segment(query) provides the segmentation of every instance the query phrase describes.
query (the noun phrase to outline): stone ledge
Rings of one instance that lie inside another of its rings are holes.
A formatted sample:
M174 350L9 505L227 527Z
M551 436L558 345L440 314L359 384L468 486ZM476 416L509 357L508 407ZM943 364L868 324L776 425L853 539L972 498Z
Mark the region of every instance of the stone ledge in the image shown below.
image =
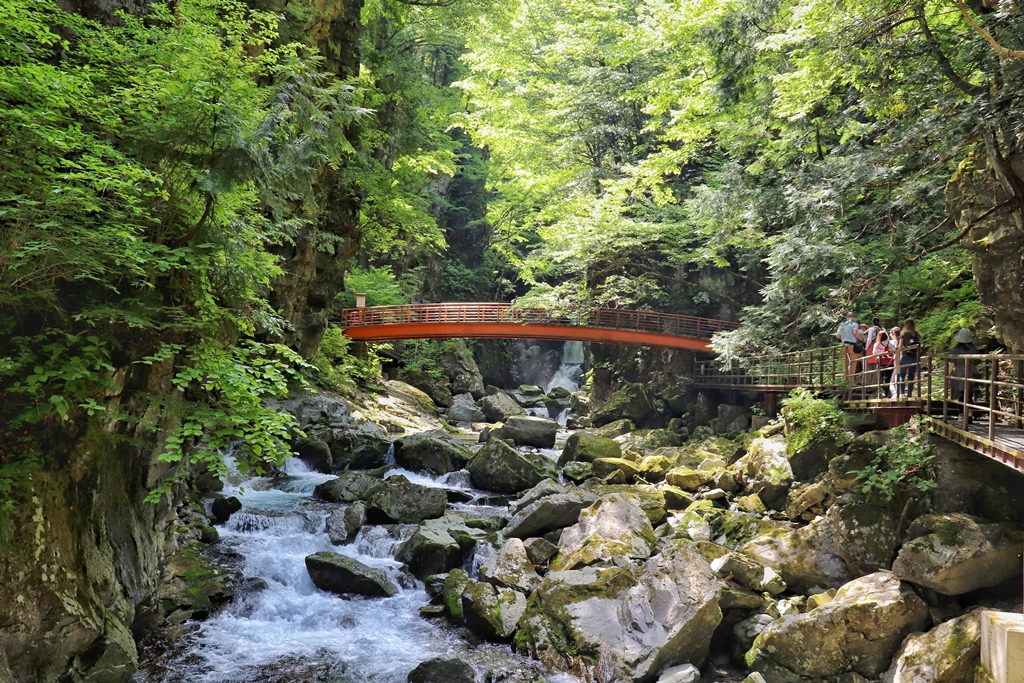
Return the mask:
M1024 680L1024 614L1000 612L992 610L981 611L981 658L983 667L992 677L996 683L1018 683Z

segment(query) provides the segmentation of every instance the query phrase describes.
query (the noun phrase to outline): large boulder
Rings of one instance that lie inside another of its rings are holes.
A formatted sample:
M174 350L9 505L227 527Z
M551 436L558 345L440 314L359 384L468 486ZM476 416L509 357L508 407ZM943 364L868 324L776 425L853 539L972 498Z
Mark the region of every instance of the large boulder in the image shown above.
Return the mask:
M528 595L541 581L535 570L522 540L515 538L509 538L498 551L484 562L479 571L480 579L497 587L504 588L511 588Z
M980 662L981 626L978 612L974 612L945 622L925 633L913 633L905 639L883 679L883 683L971 683L975 680L974 673Z
M336 545L344 544L351 540L366 521L366 507L363 502L359 501L341 508L335 509L328 515L325 524L325 530L332 543Z
M452 405L452 394L448 382L422 369L400 369L396 378L427 395L434 404L446 407Z
M623 458L599 458L590 463L592 476L604 479L617 472L621 472L624 479L627 483L633 482L638 472L637 463Z
M507 641L512 637L526 609L526 598L521 592L508 588L496 588L493 584L469 580L462 593L461 600L466 626L488 640Z
M557 493L539 498L518 510L509 521L503 530L504 536L524 539L533 536L539 536L555 530L564 528L577 522L582 511L594 503L599 498L595 492L579 489L562 493Z
M373 493L366 501L367 520L371 523L418 523L426 519L441 517L444 513L447 506L447 496L443 489L414 484L400 474L384 480L385 485Z
M728 578L747 588L761 592L766 592L774 596L779 594L786 590L787 586L779 574L772 569L740 553L734 552L728 552L711 560L710 565L713 571L722 579Z
M491 431L492 438L512 440L518 446L531 446L537 448L552 448L555 443L556 434L558 429L558 423L552 420L534 416L521 415L510 417L501 427Z
M458 658L445 658L439 657L422 662L414 668L407 678L407 683L476 683L476 673L471 665Z
M335 471L351 468L372 468L382 466L391 442L384 428L360 415L351 402L337 395L317 393L294 392L285 399L269 399L265 401L269 408L294 415L299 429L305 433L307 438L321 441L327 444L330 450Z
M333 466L333 457L329 445L322 440L304 438L296 441L292 446L296 457L308 466L311 470L322 473L331 473Z
M791 589L798 592L807 592L815 588L828 588L839 587L855 577L839 555L834 542L832 526L825 518L819 517L804 527L755 538L742 547L742 552L761 563L778 571Z
M597 484L587 483L580 488L593 492L602 498L616 494L624 494L635 498L647 516L652 526L657 527L664 522L667 516L667 504L663 492L657 487L649 485Z
M633 422L627 419L620 419L597 427L589 432L603 438L613 439L619 436L630 432L635 429Z
M481 422L485 420L485 416L476 403L472 395L468 393L462 393L454 396L452 400L452 404L446 412L448 419L454 422Z
M319 589L338 594L355 594L376 597L389 597L398 593L399 589L382 570L371 567L344 555L327 551L323 551L305 557L305 563L310 577L315 586Z
M491 440L480 449L469 462L466 468L470 473L474 485L484 490L510 494L526 490L554 475L554 467L550 460L538 453L524 453L518 451L499 440Z
M622 449L620 444L611 438L603 437L588 431L577 431L570 435L558 461L559 468L572 461L590 462L602 458L618 458L622 456Z
M794 474L787 455L785 438L780 435L769 437L758 437L751 442L748 453L744 458L746 478L749 482L747 488L751 493L757 493L765 505L781 511L785 508L789 489L794 479Z
M525 410L511 397L502 391L490 395L486 396L479 401L479 406L487 421L492 422L504 422L512 417L526 414Z
M485 387L478 366L464 341L456 340L447 347L438 363L443 374L449 378L451 393L456 394L469 393L474 398L481 398L485 392Z
M899 541L895 534L899 512L888 507L857 500L846 500L829 508L826 517L832 524L836 550L854 574L861 575L891 568L893 555Z
M462 518L447 515L442 518L427 520L420 524L412 536L398 547L396 559L407 564L410 570L417 578L424 579L428 576L445 572L460 566L482 537L484 532L468 527Z
M385 482L379 478L360 472L346 472L336 478L318 485L314 490L314 497L331 503L350 503L367 498L377 491L385 486Z
M574 667L605 672L606 680L649 681L665 668L685 663L700 663L706 657L712 636L722 617L718 604L719 586L706 561L690 542L678 541L643 565L548 572L541 586L531 595L516 638L517 649L529 652L550 667L566 670Z
M420 472L426 471L441 475L463 469L472 456L472 452L463 444L442 431L434 430L405 436L395 441L395 462L409 470Z
M984 524L966 515L953 513L944 515L926 515L915 521L907 531L912 540L903 544L892 568L894 573L909 582L930 588L943 595L958 595L985 587L994 586L1021 573L1021 554L1024 549L1024 534L1017 525L1010 523Z
M621 558L629 560L645 560L650 557L655 540L653 527L635 497L624 494L614 494L596 501L592 506L581 512L578 523L563 530L558 545L560 550L550 564L549 570L573 569L596 563L608 563Z
M676 432L665 429L641 429L621 435L614 438L624 450L631 450L644 455L652 453L659 448L666 447L677 447L681 445L682 441Z
M747 665L762 674L768 683L808 683L812 681L833 680L843 675L853 673L872 679L879 677L889 666L893 656L906 636L927 626L930 620L928 607L911 589L890 572L878 572L857 579L841 587L831 601L805 613L786 616L768 626L757 638L747 656Z
M593 424L598 425L604 425L620 419L626 419L638 424L646 423L657 417L658 411L653 398L647 391L646 387L639 383L629 383L612 393L593 413Z

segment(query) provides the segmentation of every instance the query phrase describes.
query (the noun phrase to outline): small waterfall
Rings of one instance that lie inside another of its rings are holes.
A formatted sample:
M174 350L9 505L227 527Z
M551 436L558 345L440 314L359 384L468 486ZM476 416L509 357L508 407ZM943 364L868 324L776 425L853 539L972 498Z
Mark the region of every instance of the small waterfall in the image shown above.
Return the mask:
M582 376L582 366L585 361L585 356L582 342L576 341L568 341L563 344L561 364L555 375L544 389L548 393L558 386L572 393L578 390Z

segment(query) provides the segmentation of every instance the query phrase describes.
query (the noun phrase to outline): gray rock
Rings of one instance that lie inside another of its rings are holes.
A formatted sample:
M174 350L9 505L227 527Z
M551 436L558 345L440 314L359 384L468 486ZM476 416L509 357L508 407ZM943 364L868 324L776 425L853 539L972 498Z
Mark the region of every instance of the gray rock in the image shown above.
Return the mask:
M535 537L524 540L524 547L528 558L533 565L538 566L546 564L555 554L558 550L558 546L541 537Z
M476 683L476 673L471 665L460 659L439 657L421 663L407 676L407 683Z
M791 590L799 592L806 592L813 588L839 587L855 577L839 555L835 545L831 524L824 517L818 517L807 526L793 530L780 532L772 536L760 536L745 544L741 549L744 554L779 572Z
M423 370L416 370L400 369L396 378L426 394L435 405L447 407L452 404L452 396L448 381L437 377Z
M514 589L528 595L542 581L535 571L527 553L523 541L517 538L510 538L503 545L499 551L486 560L479 570L480 579L497 587Z
M994 586L1014 576L1019 576L1021 571L1021 554L1024 549L1024 533L1013 523L983 524L965 515L955 513L944 515L927 515L916 520L907 531L912 540L904 543L893 565L893 572L906 581L929 588L944 595L958 595L985 587Z
M510 417L501 427L491 431L492 438L511 439L516 445L540 448L550 448L554 446L558 425L556 421L534 416L521 415Z
M746 659L749 667L762 673L768 681L783 683L800 683L810 680L830 680L852 673L872 679L881 675L888 667L901 642L908 634L923 629L930 621L927 605L907 586L901 584L896 576L888 572L878 572L855 580L841 587L833 600L806 613L787 616L771 624L757 638Z
M424 579L428 576L445 572L460 566L484 534L478 530L470 529L460 517L446 516L442 518L424 521L407 541L401 544L396 553L396 559L407 564L412 572L417 578Z
M481 422L486 419L484 414L477 405L471 394L467 393L463 393L454 396L452 400L452 404L448 409L446 413L447 417L452 421L457 422Z
M447 349L439 360L439 364L443 373L450 379L450 387L453 394L469 393L474 398L481 398L485 392L485 386L478 366L463 340L455 340Z
M893 661L892 665L883 678L883 683L971 683L975 680L974 672L980 665L981 627L978 612L974 612L943 623L925 633L913 633L904 640Z
M522 453L497 440L491 440L481 448L465 467L470 473L474 485L485 490L511 494L526 490L554 475L554 468L550 460L537 453Z
M329 515L325 524L325 531L333 544L338 545L346 543L353 538L358 531L366 523L366 507L363 502L358 501L342 509L335 509Z
M335 471L346 468L373 468L382 466L391 442L385 429L377 424L358 416L352 403L340 396L327 394L294 392L286 399L265 399L266 405L281 412L288 412L296 417L299 429L305 432L307 438L320 440L329 445Z
M657 680L657 683L697 683L701 678L700 670L693 665L688 663L677 666L671 667L662 671Z
M510 511L515 514L534 502L544 497L558 493L564 493L568 490L556 481L549 478L539 483L530 489L524 492L515 500L510 503Z
M577 431L570 435L558 461L558 466L563 466L570 462L577 461L590 463L599 458L618 458L622 456L622 448L620 444L611 438L602 436L589 431Z
M555 571L576 568L596 563L610 562L618 558L634 560L647 560L655 543L654 531L648 518L635 497L622 494L613 494L596 502L590 507L582 511L578 523L563 530L559 543L559 552L551 562L550 570Z
M676 432L666 429L640 429L618 436L613 439L619 443L623 450L631 450L646 456L663 447L677 447L682 445L682 441Z
M491 584L470 580L463 590L461 597L465 622L468 628L485 638L491 640L505 641L511 639L526 609L526 598L521 592L507 588L496 588Z
M374 597L389 597L399 593L399 588L387 576L383 571L366 565L352 558L336 553L323 551L305 557L305 563L310 577L317 588L337 594L356 594Z
M593 422L597 425L604 425L622 419L629 420L637 424L647 423L658 414L654 399L643 384L637 383L626 383L610 395L605 402L593 411Z
M386 485L383 480L360 472L347 472L334 479L330 480L319 485L314 490L314 497L331 503L350 503L367 498Z
M826 437L814 441L804 448L789 454L789 461L794 477L801 481L811 481L818 475L828 470L830 461L840 454L844 449L840 447L836 439L832 437Z
M774 596L784 592L787 587L781 576L772 569L740 553L734 552L729 552L711 561L710 566L720 578L729 578L748 588L758 591L767 592Z
M567 480L577 483L581 483L594 476L593 464L589 462L574 461L565 464L562 469L562 473Z
M525 538L541 535L553 530L561 529L576 523L582 510L594 503L598 497L595 493L583 490L576 490L569 492L545 496L531 503L514 514L502 532L507 537Z
M237 497L231 496L226 497L221 495L215 495L211 507L212 515L216 523L221 524L227 522L231 515L238 511L242 508L242 503Z
M712 635L722 618L718 604L719 586L706 562L690 542L678 541L666 551L652 558L641 567L634 566L549 572L541 586L531 596L516 639L517 645L553 668L568 669L570 665L597 667L611 680L643 681L652 679L665 668L687 662L702 662L707 653Z
M398 464L407 469L418 472L430 472L441 475L463 469L472 456L472 452L460 442L442 431L435 430L406 436L395 441L395 459Z
M854 574L861 575L891 568L894 549L899 545L895 533L900 511L858 500L843 500L828 509L826 517L831 524L837 552Z
M738 660L742 660L746 653L753 645L756 639L769 625L775 621L774 617L764 613L758 613L738 622L732 627L733 641L733 655Z
M824 480L813 483L807 483L789 491L785 512L786 516L795 520L800 519L804 513L822 504L827 495L828 486Z
M371 523L418 523L426 519L441 517L444 513L447 506L447 497L443 489L418 485L410 482L403 475L397 475L384 480L385 485L374 492L366 502L367 521Z
M296 453L296 457L308 466L314 471L324 473L328 473L332 472L333 466L333 457L329 445L323 441L316 439L300 439L295 443L294 448Z
M485 417L488 422L506 422L510 417L526 414L522 407L513 399L507 393L500 392L486 396L480 400L479 405Z
M746 475L749 483L747 488L749 492L758 494L765 505L782 511L785 507L788 491L794 479L794 474L787 455L785 438L780 435L770 437L758 437L751 442L746 459Z

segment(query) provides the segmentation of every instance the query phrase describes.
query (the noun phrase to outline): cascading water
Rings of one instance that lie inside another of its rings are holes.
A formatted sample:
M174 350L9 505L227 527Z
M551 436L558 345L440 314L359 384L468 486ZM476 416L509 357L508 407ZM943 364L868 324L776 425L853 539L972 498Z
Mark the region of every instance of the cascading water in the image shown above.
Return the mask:
M536 680L536 665L517 658L506 648L495 645L470 645L461 630L421 618L418 610L430 600L423 587L393 559L397 546L412 534L414 525L365 525L351 544L333 547L323 529L331 505L312 499L313 488L334 476L312 472L297 458L286 462L286 477L242 479L235 474L223 493L238 497L244 505L221 529L221 552L241 555L243 575L263 587L240 595L232 604L202 623L187 638L187 651L166 655L157 666L144 667L132 680L136 683L259 683L302 681L329 683L405 683L409 672L419 663L440 655L479 660L510 676L494 678L511 682ZM342 553L385 571L403 590L391 598L342 597L318 590L309 578L304 561L307 555L324 550ZM457 473L438 479L402 470L392 470L420 484L460 489L477 495ZM559 675L546 677L549 682L573 683L576 678Z
M545 388L545 392L550 393L555 387L562 387L571 393L578 390L582 373L582 366L585 361L585 356L582 342L576 341L566 341L563 346L561 364L557 372Z

